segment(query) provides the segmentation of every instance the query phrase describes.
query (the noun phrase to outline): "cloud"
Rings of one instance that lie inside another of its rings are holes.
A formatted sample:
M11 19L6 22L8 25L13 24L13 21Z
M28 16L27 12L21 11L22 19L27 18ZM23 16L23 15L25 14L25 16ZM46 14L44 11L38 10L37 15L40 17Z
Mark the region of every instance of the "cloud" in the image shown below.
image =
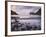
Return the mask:
M16 12L20 15L29 15L29 13L33 13L31 12L35 13L41 8L38 6L23 6L17 5L15 6L16 5L12 6L12 10Z

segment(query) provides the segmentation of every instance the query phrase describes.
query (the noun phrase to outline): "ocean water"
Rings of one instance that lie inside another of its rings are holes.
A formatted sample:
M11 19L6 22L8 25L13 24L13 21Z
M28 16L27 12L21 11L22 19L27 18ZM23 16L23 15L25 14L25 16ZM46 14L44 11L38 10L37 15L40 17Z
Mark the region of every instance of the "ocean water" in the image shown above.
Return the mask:
M31 30L29 31L34 30L41 30L41 17L36 16L38 17L33 16L35 17L31 16L33 17L28 18L30 17L26 18L22 18L14 17L11 18L11 31L22 31Z

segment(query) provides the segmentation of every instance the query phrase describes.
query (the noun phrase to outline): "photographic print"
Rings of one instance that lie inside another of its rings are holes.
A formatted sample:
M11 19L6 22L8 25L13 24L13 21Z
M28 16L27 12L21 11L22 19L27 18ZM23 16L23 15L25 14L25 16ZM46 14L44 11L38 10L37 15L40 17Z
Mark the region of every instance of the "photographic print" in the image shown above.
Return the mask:
M39 6L26 6L16 5L12 5L11 8L11 31L24 31L31 30L29 31L34 30L41 30L41 7Z
M29 2L31 3L25 2L26 3L22 2L7 2L7 28L8 32L7 30L7 35L20 35L33 34L31 35L35 34L39 34L44 33L44 3L39 4L41 3L37 3Z

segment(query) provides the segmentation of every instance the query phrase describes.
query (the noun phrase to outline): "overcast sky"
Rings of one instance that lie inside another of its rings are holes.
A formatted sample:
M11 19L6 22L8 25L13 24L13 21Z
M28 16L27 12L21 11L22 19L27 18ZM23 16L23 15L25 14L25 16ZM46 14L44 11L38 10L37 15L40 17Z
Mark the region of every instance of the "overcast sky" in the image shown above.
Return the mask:
M29 13L33 13L31 12L35 13L41 8L38 6L24 6L16 5L12 5L11 8L11 10L19 14L20 15L29 15Z

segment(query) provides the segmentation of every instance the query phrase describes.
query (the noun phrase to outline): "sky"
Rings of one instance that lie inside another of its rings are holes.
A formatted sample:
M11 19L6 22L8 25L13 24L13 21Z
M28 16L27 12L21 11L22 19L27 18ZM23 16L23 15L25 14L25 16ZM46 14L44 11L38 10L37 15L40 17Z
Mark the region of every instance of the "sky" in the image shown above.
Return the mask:
M11 10L19 14L20 15L29 15L31 13L36 13L40 8L40 6L28 6L16 5L12 5L11 8Z

